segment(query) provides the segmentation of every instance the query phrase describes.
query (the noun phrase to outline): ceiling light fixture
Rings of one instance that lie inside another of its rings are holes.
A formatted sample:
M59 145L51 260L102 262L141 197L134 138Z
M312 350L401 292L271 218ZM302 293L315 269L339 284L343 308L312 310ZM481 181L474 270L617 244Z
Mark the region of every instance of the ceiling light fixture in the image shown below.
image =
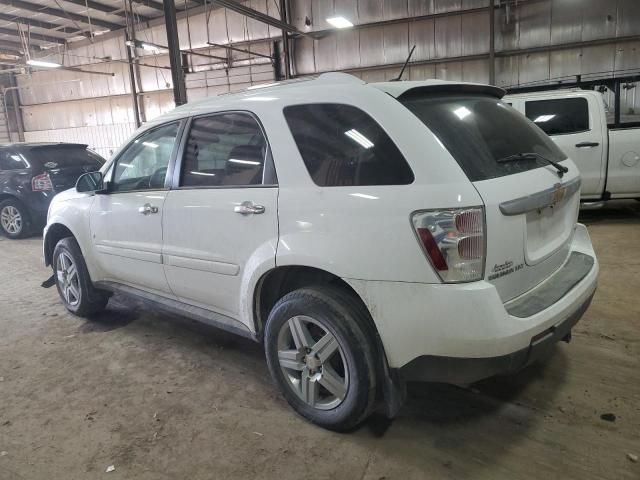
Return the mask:
M129 40L124 43L128 46L138 48L155 53L166 52L168 51L168 47L163 46L148 42L144 42L139 40Z
M337 17L330 17L326 19L327 22L334 27L339 29L353 27L354 25L353 23L344 17L340 16L335 16Z
M56 63L39 60L32 59L28 59L26 63L31 66L41 67L48 68L57 68L62 67L62 65Z
M168 48L163 47L163 46L142 42L140 45L141 48L148 51L157 52L164 52L168 51Z

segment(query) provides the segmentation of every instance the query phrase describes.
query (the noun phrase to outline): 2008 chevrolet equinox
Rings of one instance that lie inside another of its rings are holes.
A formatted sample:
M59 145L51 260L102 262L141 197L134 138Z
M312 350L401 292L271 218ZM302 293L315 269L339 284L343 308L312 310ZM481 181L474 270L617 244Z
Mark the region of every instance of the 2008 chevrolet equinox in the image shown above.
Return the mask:
M566 338L589 304L596 288L598 265L586 228L577 222L581 181L576 167L535 124L500 100L504 92L493 86L439 81L366 83L346 74L326 74L314 79L277 84L187 104L144 125L100 171L81 176L76 187L56 196L50 207L44 238L45 262L54 269L57 288L68 311L85 317L105 308L111 292L123 292L264 343L269 370L291 406L304 417L324 427L337 430L351 429L379 407L391 414L400 404L404 379L466 383L497 374L512 373L543 356L556 341Z

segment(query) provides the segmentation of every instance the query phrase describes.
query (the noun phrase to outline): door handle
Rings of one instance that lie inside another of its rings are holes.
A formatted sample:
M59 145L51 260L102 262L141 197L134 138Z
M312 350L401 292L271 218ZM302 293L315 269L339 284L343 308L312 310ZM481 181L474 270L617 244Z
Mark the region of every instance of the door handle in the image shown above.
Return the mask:
M138 212L141 214L145 215L154 214L158 213L158 207L152 205L148 203L146 203L146 204L138 208Z
M600 145L599 144L598 142L582 142L576 144L575 147L580 148L596 147Z
M234 212L239 213L243 215L256 214L261 214L265 212L265 207L262 205L257 205L250 201L246 201L234 207Z

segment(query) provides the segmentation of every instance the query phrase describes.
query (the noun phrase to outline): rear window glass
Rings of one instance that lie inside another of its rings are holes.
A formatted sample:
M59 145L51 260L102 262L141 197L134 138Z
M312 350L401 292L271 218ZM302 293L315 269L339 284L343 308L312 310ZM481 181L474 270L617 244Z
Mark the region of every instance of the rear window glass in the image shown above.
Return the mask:
M358 108L342 104L305 104L285 107L284 114L304 162L314 182L320 186L402 185L412 183L414 179L413 173L398 148L375 120Z
M588 101L584 98L568 98L564 99L559 99L528 101L525 104L525 115L549 135L567 134L581 132L589 130Z
M48 169L76 167L91 167L97 170L103 165L105 161L102 157L86 148L85 146L80 145L78 146L54 146L31 148L28 153L29 157L35 160Z
M514 155L526 153L534 153L554 161L563 161L566 157L547 135L524 116L497 98L483 95L437 94L429 94L425 92L410 93L399 97L399 101L418 117L436 136L457 162L471 181L479 181L518 173L548 165L548 163L538 158L531 158L501 162L501 160Z

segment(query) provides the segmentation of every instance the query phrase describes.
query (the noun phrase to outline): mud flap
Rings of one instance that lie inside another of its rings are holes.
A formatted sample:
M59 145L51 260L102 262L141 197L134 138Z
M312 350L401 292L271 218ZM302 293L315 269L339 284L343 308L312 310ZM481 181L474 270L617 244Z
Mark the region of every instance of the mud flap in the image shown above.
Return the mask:
M55 274L52 274L48 279L41 283L41 287L46 288L50 288L55 285Z
M405 401L407 394L406 382L397 369L389 368L387 358L380 337L376 334L376 343L379 361L379 370L382 380L379 392L378 393L380 402L376 410L383 414L386 418L391 420L397 415Z
M388 419L393 419L397 415L405 401L407 393L406 383L395 369L387 369L387 371L383 381L382 390L383 401L380 410Z

